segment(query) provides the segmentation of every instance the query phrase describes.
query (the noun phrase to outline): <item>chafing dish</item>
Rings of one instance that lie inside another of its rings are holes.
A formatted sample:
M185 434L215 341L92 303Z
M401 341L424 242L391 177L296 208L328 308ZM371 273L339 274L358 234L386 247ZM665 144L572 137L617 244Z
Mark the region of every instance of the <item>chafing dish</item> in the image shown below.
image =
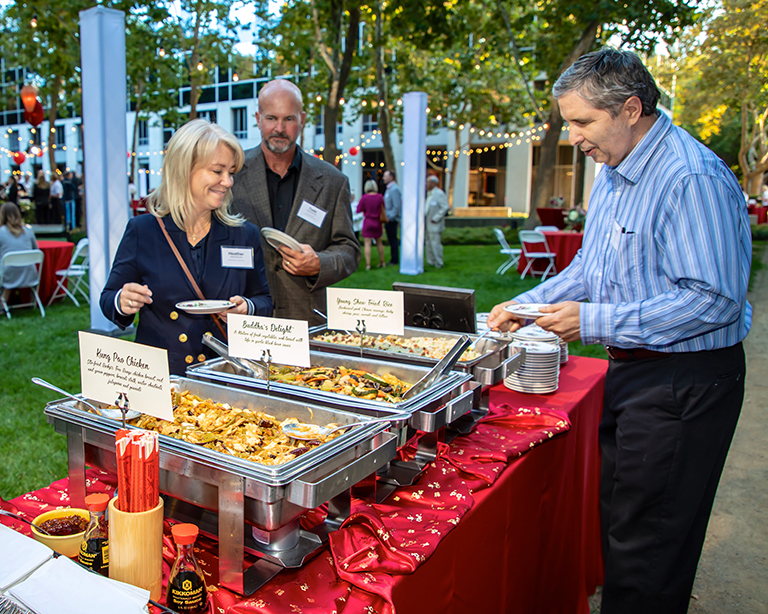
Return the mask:
M234 457L160 434L160 490L164 494L166 515L182 521L196 522L203 532L218 536L221 584L242 594L250 594L285 567L298 567L321 546L329 531L337 527L348 514L352 487L386 465L396 455L397 441L387 424L376 423L357 427L283 465L267 466ZM82 402L71 400L61 400L48 403L44 412L57 431L67 436L71 504L82 507L85 494L85 465L116 472L115 432L120 426L119 422L90 413ZM239 407L262 410L281 420L291 415L305 422L342 424L365 420L366 416L303 401L264 395L191 379L171 377L172 384L202 397ZM326 522L311 531L300 529L300 514L329 501L329 516ZM243 572L243 555L246 550L259 556L259 560ZM394 429L403 428L404 424L395 424Z
M472 410L476 386L470 384L471 374L453 371L429 388L406 400L396 403L365 399L274 381L267 384L266 380L250 377L222 359L216 358L188 367L186 373L188 377L248 390L267 392L272 396L305 400L346 411L379 417L401 413L411 413L409 425L415 429L426 432L434 432ZM333 367L344 366L351 369L362 369L378 375L389 373L410 384L414 384L429 371L429 367L392 362L310 350L310 363L314 366Z
M380 488L378 494L381 501L394 487L414 484L427 464L436 458L439 441L446 440L444 426L466 422L457 432L467 432L475 421L463 417L471 415L480 402L480 387L467 372L453 371L429 388L400 403L389 403L355 397L273 381L269 382L249 376L218 357L187 368L187 376L243 389L267 392L271 395L295 399L305 399L315 403L363 415L382 417L396 413L411 413L407 427L397 431L398 446L402 445L418 430L426 434L419 439L416 456L411 462L395 461L379 471L379 480L389 486ZM310 363L314 366L336 367L343 366L353 369L362 369L378 375L389 373L408 383L414 384L427 373L431 367L397 362L387 362L369 357L362 358L344 354L336 354L310 350Z
M473 379L485 387L491 386L501 381L509 374L513 373L523 362L525 355L510 345L510 339L503 339L483 337L477 344L475 349L478 355L475 359L467 361L458 361L453 370L470 373ZM439 360L407 353L370 348L363 348L361 356L428 367L434 366ZM310 328L310 348L317 351L355 356L360 356L361 351L359 346L343 345L317 340L316 337L327 332L337 332L341 333L346 331L329 331L326 325ZM447 339L455 343L463 333L412 327L405 327L404 338L423 337ZM470 334L469 336L473 341L478 339L479 335ZM366 336L386 336L367 333Z

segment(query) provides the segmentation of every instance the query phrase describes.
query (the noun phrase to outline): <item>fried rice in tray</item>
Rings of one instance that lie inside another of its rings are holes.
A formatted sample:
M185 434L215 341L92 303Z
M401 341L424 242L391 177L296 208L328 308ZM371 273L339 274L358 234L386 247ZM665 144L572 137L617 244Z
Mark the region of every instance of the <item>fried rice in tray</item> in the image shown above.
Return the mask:
M300 422L292 416L280 422L273 416L260 411L243 409L201 398L187 391L172 391L174 422L164 420L145 414L131 422L135 427L151 430L214 450L266 465L280 465L292 460L327 441L341 436L343 432L332 433L327 439L322 437L307 441L298 441L285 435L281 428L283 424ZM325 426L332 428L338 424L332 423Z

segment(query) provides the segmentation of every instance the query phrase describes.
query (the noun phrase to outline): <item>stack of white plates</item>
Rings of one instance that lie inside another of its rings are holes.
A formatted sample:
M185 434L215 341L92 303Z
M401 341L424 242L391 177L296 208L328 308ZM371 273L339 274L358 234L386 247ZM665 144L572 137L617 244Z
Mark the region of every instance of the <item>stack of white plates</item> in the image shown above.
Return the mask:
M547 343L558 346L560 350L560 363L563 364L568 361L568 343L554 333L545 330L535 324L531 324L518 330L511 335L515 341L529 341Z
M525 362L516 371L505 378L504 383L506 387L518 392L537 394L546 394L554 391L558 388L560 361L560 350L559 345L532 341L514 341L512 346L525 349L526 353Z

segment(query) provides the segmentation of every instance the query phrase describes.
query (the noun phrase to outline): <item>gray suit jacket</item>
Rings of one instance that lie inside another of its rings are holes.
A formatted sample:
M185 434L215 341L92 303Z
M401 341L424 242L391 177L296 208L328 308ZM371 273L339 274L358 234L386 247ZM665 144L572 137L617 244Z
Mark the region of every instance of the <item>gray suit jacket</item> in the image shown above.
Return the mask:
M267 278L274 305L274 317L308 320L311 326L326 322L312 310L317 309L326 315L326 287L346 278L356 271L361 257L360 245L352 229L349 183L346 176L330 164L302 152L302 167L290 216L285 232L301 243L310 245L319 254L320 270L316 277L294 276L283 270L281 255L261 237ZM274 226L268 191L264 156L260 145L246 152L244 166L235 177L232 189L235 210L260 228ZM320 229L297 215L304 200L327 212Z

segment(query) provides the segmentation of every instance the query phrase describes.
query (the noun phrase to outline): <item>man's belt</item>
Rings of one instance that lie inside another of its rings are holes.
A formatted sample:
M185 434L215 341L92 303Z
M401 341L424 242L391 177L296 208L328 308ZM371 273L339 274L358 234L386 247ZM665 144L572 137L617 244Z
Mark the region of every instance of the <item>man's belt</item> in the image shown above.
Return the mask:
M611 359L623 361L631 361L662 358L670 356L670 353L666 353L642 348L632 349L627 349L610 346L605 346L606 351Z

